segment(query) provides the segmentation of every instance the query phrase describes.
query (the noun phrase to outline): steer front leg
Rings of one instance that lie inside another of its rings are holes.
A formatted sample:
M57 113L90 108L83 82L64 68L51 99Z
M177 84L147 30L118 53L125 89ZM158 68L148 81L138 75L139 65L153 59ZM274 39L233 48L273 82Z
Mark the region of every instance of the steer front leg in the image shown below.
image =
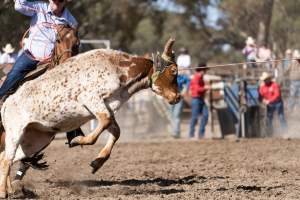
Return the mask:
M7 191L11 192L12 191L9 176L10 168L12 163L12 159L7 159L5 156L5 152L4 150L1 154L0 163L1 172L0 181L0 198L6 198L7 194ZM7 185L8 184L10 185Z
M112 121L112 122L108 128L109 134L110 132L109 138L105 146L100 152L96 159L90 163L91 167L93 168L92 173L95 173L99 168L103 166L103 165L107 160L110 156L112 150L115 143L118 139L120 135L120 130L119 126L115 120L114 118Z
M89 134L86 136L79 136L74 138L70 143L71 147L73 147L79 145L93 145L97 140L100 135L110 124L112 120L109 114L105 112L100 112L102 113L97 113L95 114L97 121L98 119L98 124L96 128Z

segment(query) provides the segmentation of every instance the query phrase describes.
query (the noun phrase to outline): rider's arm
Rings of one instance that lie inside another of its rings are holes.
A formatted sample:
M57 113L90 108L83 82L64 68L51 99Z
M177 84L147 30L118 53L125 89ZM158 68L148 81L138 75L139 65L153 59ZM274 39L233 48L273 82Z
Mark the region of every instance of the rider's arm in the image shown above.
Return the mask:
M42 5L45 3L38 1L36 1L30 2L26 0L15 0L15 10L23 14L28 16L32 16L38 12L42 10Z
M69 22L71 22L70 25L72 28L77 29L78 27L78 23L76 19L74 18Z
M72 28L77 29L78 27L78 23L74 16L67 10L66 15L66 16L68 23Z

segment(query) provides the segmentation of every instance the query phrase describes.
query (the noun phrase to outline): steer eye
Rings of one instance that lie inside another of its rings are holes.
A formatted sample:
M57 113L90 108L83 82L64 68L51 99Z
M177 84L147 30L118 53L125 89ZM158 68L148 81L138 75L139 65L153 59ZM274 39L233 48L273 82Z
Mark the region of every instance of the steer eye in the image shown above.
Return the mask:
M177 68L172 68L171 71L172 75L175 75L173 76L177 75L178 71Z

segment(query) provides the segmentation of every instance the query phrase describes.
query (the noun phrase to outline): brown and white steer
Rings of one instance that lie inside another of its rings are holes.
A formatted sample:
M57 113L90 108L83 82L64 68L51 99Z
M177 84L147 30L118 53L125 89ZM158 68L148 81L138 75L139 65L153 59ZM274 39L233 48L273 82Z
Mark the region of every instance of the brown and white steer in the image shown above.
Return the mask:
M14 94L9 97L5 102L1 110L1 114L4 127L7 133L5 140L5 149L0 155L0 197L4 198L9 193L12 191L9 175L12 163L21 159L32 156L50 143L57 132L63 132L75 129L92 119L96 118L99 122L97 128L85 137L77 137L72 140L72 145L89 145L94 144L101 133L106 129L110 132L110 136L105 146L91 164L94 173L100 168L109 157L114 144L118 139L120 135L120 129L115 119L114 115L121 106L125 102L135 93L142 89L151 88L155 93L164 97L171 104L175 104L181 99L177 87L177 68L172 51L174 40L170 39L165 46L164 52L161 57L163 61L156 64L151 60L143 57L133 56L119 51L98 49L87 52L71 58L59 66L51 70L34 80L26 83Z

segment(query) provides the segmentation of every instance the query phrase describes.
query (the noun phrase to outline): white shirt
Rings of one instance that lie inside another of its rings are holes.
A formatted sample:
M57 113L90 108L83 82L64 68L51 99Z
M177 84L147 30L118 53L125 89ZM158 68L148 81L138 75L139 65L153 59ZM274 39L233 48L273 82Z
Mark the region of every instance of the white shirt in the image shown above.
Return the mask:
M42 60L48 58L52 53L56 40L57 34L55 28L52 26L62 24L69 25L74 28L76 28L78 24L76 20L71 14L68 9L65 8L63 12L61 17L55 16L51 10L50 6L47 2L38 1L30 2L26 0L15 0L15 10L23 14L31 17L31 26L28 41L25 45L23 49L29 50L34 57L38 60Z
M177 59L177 63L178 67L182 67L185 68L190 67L191 63L191 56L187 54L182 54L180 55L179 55Z

